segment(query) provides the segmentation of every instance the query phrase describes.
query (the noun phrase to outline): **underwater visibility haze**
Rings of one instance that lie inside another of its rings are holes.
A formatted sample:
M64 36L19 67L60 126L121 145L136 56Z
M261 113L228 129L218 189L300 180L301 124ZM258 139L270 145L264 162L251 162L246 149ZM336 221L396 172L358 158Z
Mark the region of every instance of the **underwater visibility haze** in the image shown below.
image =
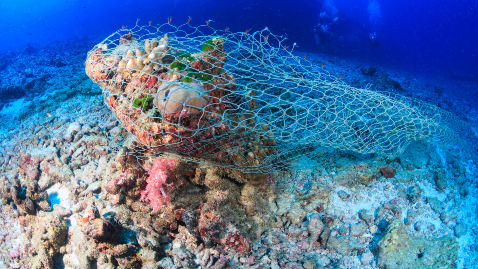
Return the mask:
M206 1L7 1L0 3L0 160L0 268L360 268L478 268L478 191L477 187L478 135L478 4L470 0L397 2L384 0Z

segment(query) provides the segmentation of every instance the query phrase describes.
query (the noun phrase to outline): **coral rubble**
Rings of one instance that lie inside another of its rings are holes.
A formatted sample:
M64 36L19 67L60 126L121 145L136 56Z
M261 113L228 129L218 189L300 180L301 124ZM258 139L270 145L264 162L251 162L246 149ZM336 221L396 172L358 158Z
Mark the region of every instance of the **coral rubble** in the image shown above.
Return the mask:
M277 147L269 126L248 114L233 114L245 108L236 104L235 99L259 110L260 89L255 89L242 96L233 95L236 77L227 67L228 59L222 53L222 36L201 43L196 52L175 51L174 38L166 36L142 41L133 34L120 36L117 46L102 43L88 56L87 73L108 93L104 107L103 98L84 74L73 68L69 57L48 65L61 74L62 79L35 78L35 82L24 86L26 95L33 95L46 80L60 90L42 99L31 99L39 108L27 104L17 119L23 120L0 126L0 268L69 268L74 269L157 268L472 268L478 262L476 238L476 202L478 195L472 166L464 156L455 150L414 141L398 158L384 158L376 155L359 158L347 158L339 155L309 169L292 170L284 173L247 173L232 169L266 164L267 156L272 158ZM35 50L4 69L12 73L12 67L34 57L43 64L52 54L35 45ZM182 151L188 139L215 142L218 150L199 143ZM239 57L248 62L257 52L244 51ZM196 158L217 158L212 162L190 161ZM74 61L81 67L83 56ZM227 125L216 119L231 120ZM81 44L71 45L72 49L81 48ZM92 45L86 41L83 51Z

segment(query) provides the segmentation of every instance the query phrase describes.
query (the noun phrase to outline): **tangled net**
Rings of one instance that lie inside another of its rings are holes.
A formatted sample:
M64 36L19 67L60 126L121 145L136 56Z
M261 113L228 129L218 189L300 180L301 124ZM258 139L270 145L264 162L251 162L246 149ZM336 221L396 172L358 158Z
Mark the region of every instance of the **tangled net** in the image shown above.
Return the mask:
M406 97L350 87L301 57L295 56L285 44L285 38L274 35L267 29L253 33L220 31L206 25L196 27L186 24L177 27L169 24L158 26L137 26L115 32L89 52L86 62L86 74L102 88L108 106L128 131L133 134L149 153L173 152L185 159L236 169L248 173L263 173L288 170L292 167L302 166L304 158L324 165L340 156L358 156L372 154L391 156L401 153L412 141L425 140L460 142L456 132L468 128L453 115L434 106Z

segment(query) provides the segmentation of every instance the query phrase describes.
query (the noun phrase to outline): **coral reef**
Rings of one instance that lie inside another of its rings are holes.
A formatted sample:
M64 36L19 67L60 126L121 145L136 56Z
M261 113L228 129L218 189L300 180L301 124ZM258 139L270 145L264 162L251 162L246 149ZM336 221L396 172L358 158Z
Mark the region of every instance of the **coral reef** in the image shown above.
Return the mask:
M118 77L117 70L123 68L121 85L109 79L99 81L106 95L115 97L112 116L95 85L77 68L84 59L54 58L42 48L35 46L39 66L46 63L61 76L44 79L59 91L35 99L32 93L40 88L39 79L25 90L35 105L24 105L20 112L23 122L1 124L0 130L0 268L240 268L366 268L443 267L473 268L476 263L476 186L473 166L461 151L413 140L400 157L387 158L377 155L360 157L308 147L299 147L297 143L315 140L291 129L298 127L300 116L308 109L317 106L298 106L297 99L315 96L306 90L299 95L290 90L298 80L288 80L288 87L273 87L267 70L248 69L260 54L267 56L267 51L250 51L245 47L235 50L228 40L234 38L215 33L178 52L178 38L173 36L144 40L135 28L129 36L126 30L115 44L101 44L102 64L116 53L122 57L115 66L101 66L106 73L96 72L97 77ZM203 141L229 135L229 143L214 153L228 152L224 160L206 154L206 144L195 149L205 151L194 157L175 148L196 135L204 135ZM304 156L318 155L320 162L306 169L301 165L285 173L263 173L271 167L294 168L294 156L302 151ZM163 128L148 143L156 141L157 145L143 143L135 133L149 125L160 124L176 131L169 133ZM354 63L330 62L317 56L317 62L326 62L328 70L345 66L365 81ZM404 123L390 128L385 136L391 139L415 130ZM294 65L286 72L293 77L305 77L311 74ZM224 40L225 62L211 56L219 44ZM195 128L189 120L196 119L202 123L217 118L224 120ZM30 58L26 55L6 66L5 73ZM268 148L258 161L266 170L254 169L255 157ZM132 113L139 116L125 123L121 113ZM72 51L90 45L68 44ZM267 97L273 90L283 101ZM275 64L290 64L270 55ZM190 131L186 138L178 138L178 133ZM170 112L179 113L166 119L162 116ZM30 71L18 77L31 79ZM240 33L244 39L253 38L251 34ZM352 126L360 134L363 126ZM207 61L217 61L215 65L207 66ZM130 134L122 127L130 124ZM394 77L401 85L410 85ZM223 85L213 84L222 78ZM46 70L41 66L31 71ZM302 119L311 124L313 118ZM279 133L277 125L284 125ZM313 130L319 126L307 125Z
M171 152L188 161L203 162L251 173L267 173L305 166L304 156L323 165L346 154L358 155L375 154L392 158L403 152L412 142L434 139L438 142L474 146L470 140L457 139L457 134L473 137L465 123L439 108L398 95L351 87L316 67L312 63L293 54L283 45L285 39L270 32L267 28L252 34L227 32L211 29L212 34L195 37L194 27L168 25L154 26L157 31L151 32L150 28L137 26L133 29L122 29L104 40L89 52L85 68L88 76L103 89L106 103L126 129L152 153ZM402 84L381 72L375 84L398 91L403 91ZM374 76L376 68L362 68L363 74Z
M140 160L128 155L118 155L117 162L110 163L109 167L116 167L117 172L113 172L109 178L105 181L104 186L110 200L117 204L125 204L133 210L151 214L154 220L154 229L160 232L179 229L180 223L184 223L191 237L204 242L205 247L212 247L221 244L242 253L247 253L249 249L248 244L257 237L258 232L268 226L268 221L264 214L271 216L268 200L273 196L274 184L271 176L244 174L230 169L214 167L204 164L184 163L163 155L162 159L152 158L137 165ZM149 176L146 180L140 167L146 167L149 171ZM240 246L232 245L230 241L231 237L237 240ZM263 190L266 185L267 192Z
M101 44L89 54L86 63L86 74L109 94L106 102L129 132L133 134L144 145L154 152L173 151L185 157L203 158L227 166L260 167L274 151L275 141L270 134L266 134L267 126L258 124L256 119L251 114L233 113L229 109L232 104L228 100L236 96L235 78L223 69L227 56L223 49L225 37L219 37L206 41L201 52L190 53L170 44L170 38L167 33L159 41L156 39L139 41L130 34L121 37L119 46L110 49L106 44ZM250 93L249 108L257 106Z

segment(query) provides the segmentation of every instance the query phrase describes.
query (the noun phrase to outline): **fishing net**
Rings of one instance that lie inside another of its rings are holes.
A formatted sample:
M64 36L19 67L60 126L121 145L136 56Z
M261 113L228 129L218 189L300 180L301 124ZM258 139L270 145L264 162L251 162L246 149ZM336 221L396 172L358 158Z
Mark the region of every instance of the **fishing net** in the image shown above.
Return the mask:
M89 52L86 62L86 74L103 89L106 103L126 129L131 133L149 154L172 152L185 159L239 170L248 173L266 173L304 167L308 163L325 164L343 156L364 156L369 155L394 156L402 152L412 142L418 140L460 142L456 132L468 128L453 115L434 106L406 97L350 87L303 57L294 55L294 45L287 45L284 37L274 35L267 29L251 33L247 31L234 33L227 30L217 30L207 25L194 27L187 23L183 25L137 26L130 29L121 29L111 35Z

